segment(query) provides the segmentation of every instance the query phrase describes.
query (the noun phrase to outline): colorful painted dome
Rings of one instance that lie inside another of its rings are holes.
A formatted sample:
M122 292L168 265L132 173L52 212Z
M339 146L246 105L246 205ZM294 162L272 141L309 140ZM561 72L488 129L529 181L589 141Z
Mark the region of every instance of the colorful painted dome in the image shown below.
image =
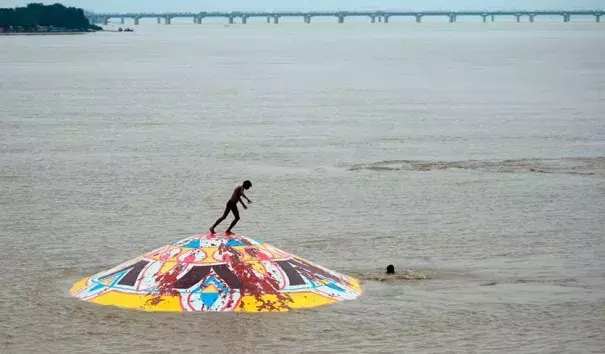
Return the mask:
M359 282L354 278L332 271L260 241L234 234L207 234L193 236L149 252L111 269L81 280L74 284L70 291L73 297L94 303L148 311L242 311L251 312L284 311L300 308L308 308L357 298L362 292Z

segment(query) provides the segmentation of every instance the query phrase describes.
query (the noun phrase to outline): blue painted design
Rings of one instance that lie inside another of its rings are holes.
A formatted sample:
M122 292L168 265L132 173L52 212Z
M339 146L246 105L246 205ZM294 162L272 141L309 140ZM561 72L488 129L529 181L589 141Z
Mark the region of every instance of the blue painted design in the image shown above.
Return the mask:
M97 283L103 286L110 287L116 287L117 283L131 270L131 268L127 268L121 272L112 275L99 278L95 280L94 277L92 280ZM110 280L109 284L105 285L101 283L108 281L106 280Z
M98 283L96 283L89 291L89 292L93 292L101 289L105 287L105 285Z
M225 244L228 246L234 247L241 246L245 246L245 244L240 241L236 239L231 239Z
M345 292L345 289L344 289L340 287L334 283L329 283L327 286L340 292Z
M187 243L182 246L184 248L200 248L201 246L200 240L198 238Z
M210 285L210 284L214 284L219 291L224 292L230 292L230 289L224 286L223 283L213 276L209 276L203 283L203 286L200 287L204 288Z
M201 293L201 297L200 295L202 301L207 308L210 308L216 301L219 297L219 294L217 293Z

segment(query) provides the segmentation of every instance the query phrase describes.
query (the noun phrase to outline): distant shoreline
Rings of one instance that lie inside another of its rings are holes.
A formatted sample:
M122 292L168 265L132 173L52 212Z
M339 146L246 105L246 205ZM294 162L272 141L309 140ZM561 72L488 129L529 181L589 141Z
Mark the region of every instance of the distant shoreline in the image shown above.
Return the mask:
M80 35L90 33L95 33L93 32L87 32L81 31L83 32L0 32L0 36L29 36L48 35Z

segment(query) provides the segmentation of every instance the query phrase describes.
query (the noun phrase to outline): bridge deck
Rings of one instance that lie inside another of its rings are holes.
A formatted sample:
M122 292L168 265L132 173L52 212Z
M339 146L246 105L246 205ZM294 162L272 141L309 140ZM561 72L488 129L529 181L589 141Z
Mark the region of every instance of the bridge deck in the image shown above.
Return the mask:
M594 10L552 10L544 11L522 10L500 11L353 11L311 12L244 12L240 11L224 12L200 12L196 13L192 12L164 13L90 13L89 16L116 17L195 17L204 16L208 17L213 16L221 17L238 16L323 16L368 16L375 15L408 16L424 15L431 16L466 15L509 15L524 14L547 15L560 15L564 14L579 15L586 15L605 14L605 9L596 9Z
M338 11L298 12L287 11L283 12L246 12L242 11L222 12L180 12L158 13L88 13L87 17L94 22L106 22L112 18L133 18L136 24L143 18L164 18L169 25L171 18L194 18L196 23L201 23L201 19L221 17L228 18L232 24L235 18L241 18L244 23L247 18L256 17L262 17L273 18L276 24L281 17L302 17L308 23L312 17L337 17L341 23L347 17L368 17L374 19L383 19L388 22L389 17L416 17L420 22L420 18L428 16L445 16L450 18L450 22L455 22L456 17L465 16L480 16L484 18L500 16L516 16L518 20L523 16L529 17L532 22L535 16L562 16L565 22L569 21L572 16L595 16L598 23L605 13L605 9L595 9L591 10L518 10L496 11L384 11Z

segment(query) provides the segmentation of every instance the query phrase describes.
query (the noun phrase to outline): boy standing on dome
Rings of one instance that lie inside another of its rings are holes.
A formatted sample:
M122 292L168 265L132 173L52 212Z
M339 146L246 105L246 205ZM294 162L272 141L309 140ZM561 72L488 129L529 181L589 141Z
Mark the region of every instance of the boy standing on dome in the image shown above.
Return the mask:
M244 190L247 190L251 188L252 184L249 180L245 180L242 185L235 188L231 197L227 203L224 213L215 223L209 230L213 234L215 233L215 229L220 223L226 219L230 212L232 212L234 216L234 220L226 231L227 234L232 233L232 229L238 222L240 218L239 215L239 211L237 207L237 203L240 202L245 210L248 207L243 203L242 197L247 200L248 204L250 204L253 202L245 195Z

